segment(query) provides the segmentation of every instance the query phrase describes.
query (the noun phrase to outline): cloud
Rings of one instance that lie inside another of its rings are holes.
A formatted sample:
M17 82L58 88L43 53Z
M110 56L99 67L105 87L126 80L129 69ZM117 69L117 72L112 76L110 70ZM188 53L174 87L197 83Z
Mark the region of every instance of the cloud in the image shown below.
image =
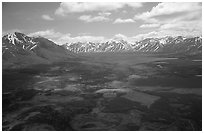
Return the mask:
M126 14L128 12L125 10L123 10L122 13Z
M187 36L187 35L194 36L198 36L202 35L202 21L192 20L194 21L180 21L175 23L171 23L163 24L160 28L159 30L162 31L167 31L171 32L170 31L174 34L178 34L179 32L179 34Z
M11 29L9 30L2 30L2 34L3 36L9 33L20 32L21 33L25 30L17 29Z
M107 12L99 12L98 15L101 16L109 16L113 13Z
M105 21L106 22L110 20L107 16L106 18L107 14L103 14L99 13L99 16L83 15L81 17L80 15L79 20L81 20L89 23L92 22L96 22Z
M201 3L192 2L190 3L185 2L183 3L179 2L175 3L171 3L168 2L164 3L160 3L156 6L151 9L151 11L144 12L140 14L135 15L135 19L147 20L147 21L152 18L155 18L152 20L157 20L157 19L159 16L164 17L166 14L167 18L168 16L174 14L176 17L176 14L183 13L182 15L191 14L193 12L201 11L202 8Z
M134 8L138 8L142 6L142 3L136 3L130 2L132 3L112 2L69 2L65 3L67 2L62 2L58 8L56 9L55 14L58 15L64 16L69 13L78 13L82 12L97 11L111 11L123 8L126 6L128 6Z
M134 39L139 41L142 40L146 38L158 37L162 37L157 35L159 35L158 32L154 31L151 32L143 34L139 34L133 37L134 38L136 38Z
M118 40L124 39L122 40L127 40L127 36L124 35L119 33L119 34L114 35L113 39L117 39L115 40L119 39Z
M132 19L124 19L118 18L113 22L114 24L121 23L131 23L136 22Z
M102 42L106 41L110 39L121 40L121 39L125 40L129 42L134 42L136 41L134 37L128 37L122 34L118 34L114 35L111 39L110 37L109 39L103 36L99 36L85 35L84 34L77 36L71 36L71 34L67 33L66 34L58 32L53 29L47 29L49 30L39 31L28 34L28 36L32 36L34 37L39 36L44 37L51 40L52 41L59 45L62 45L66 43L81 42L89 42L87 41L94 42Z
M178 36L191 37L200 36L202 32L194 30L191 32L184 30L171 30L167 29L169 30L163 30L153 31L143 34L139 34L133 37L131 37L138 41L141 40L145 39L146 38L159 38L169 36L175 37Z
M143 6L143 3L139 2L125 2L127 3L123 3L123 4L133 8L133 9L138 8Z
M49 29L47 30L39 31L28 34L28 36L39 36L44 37L49 39L58 38L63 35L63 34L59 32L55 32L54 29Z
M44 14L40 17L45 20L52 21L55 19L46 14Z
M82 36L91 35L91 33L89 32L80 32L82 33L78 33L77 35Z
M36 36L34 37L39 36L44 37L51 40L57 44L60 45L67 43L76 42L80 42L78 41L83 42L87 41L98 42L103 41L105 38L102 36L90 36L86 35L71 37L71 34L67 33L65 34L58 32L57 32L53 29L49 29L47 30L34 32L27 35L30 36Z
M68 36L63 36L58 39L61 41L61 44L69 43L78 42L89 42L87 41L94 42L100 42L105 40L106 39L102 36L78 36L74 37Z
M159 27L161 25L159 24L144 24L139 27L141 28L152 28Z
M128 37L124 35L119 33L120 34L115 34L112 38L112 39L117 40L124 40L131 43L133 43L137 40L133 37Z
M190 3L185 2L181 3L180 2L174 3L170 3L166 2L168 3L160 3L156 6L151 9L150 11L144 12L140 14L135 15L134 18L136 20L143 20L146 24L141 25L140 28L160 27L156 31L145 34L144 36L149 35L147 36L152 35L152 33L156 32L158 36L164 35L175 36L173 35L194 36L198 36L202 35L202 7L201 3L192 2Z

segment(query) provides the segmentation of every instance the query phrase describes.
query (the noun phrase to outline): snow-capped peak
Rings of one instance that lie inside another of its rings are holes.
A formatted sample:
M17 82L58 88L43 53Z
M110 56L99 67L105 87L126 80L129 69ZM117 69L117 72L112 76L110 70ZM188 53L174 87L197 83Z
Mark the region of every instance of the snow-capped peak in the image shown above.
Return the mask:
M22 49L28 51L26 50L30 51L33 51L37 46L38 42L34 40L35 38L27 36L25 34L17 32L13 32L15 33L9 33L3 36L2 41L3 49L3 53L12 53L12 55L17 51L22 50ZM11 51L15 51L15 52L13 52Z
M14 33L9 33L3 37L5 38L3 39L6 39L10 42L8 43L13 43L11 44L16 45L16 42L19 43L23 42L17 38L19 37L16 36L16 32Z
M113 43L119 43L119 41L114 39L109 39L107 42L108 44Z

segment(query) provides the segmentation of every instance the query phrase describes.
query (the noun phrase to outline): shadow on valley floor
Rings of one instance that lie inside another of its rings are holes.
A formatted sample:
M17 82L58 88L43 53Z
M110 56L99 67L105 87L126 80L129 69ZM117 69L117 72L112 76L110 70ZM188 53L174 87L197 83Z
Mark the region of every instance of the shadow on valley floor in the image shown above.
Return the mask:
M27 68L19 69L5 69L2 76L3 86L2 102L3 104L3 114L2 130L30 130L34 131L47 130L73 130L88 131L93 130L97 131L104 130L112 131L141 130L170 130L202 130L202 62L200 58L168 57L161 58L158 56L129 54L124 55L114 54L103 56L95 54L83 55L83 59L63 62L50 65L38 65Z

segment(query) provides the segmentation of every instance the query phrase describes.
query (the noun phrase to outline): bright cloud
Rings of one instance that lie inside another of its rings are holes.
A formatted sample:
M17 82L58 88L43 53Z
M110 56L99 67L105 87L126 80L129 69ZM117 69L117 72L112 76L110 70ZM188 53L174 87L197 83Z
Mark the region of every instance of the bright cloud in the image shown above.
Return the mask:
M141 28L146 28L159 27L157 31L156 30L158 36L163 35L173 35L196 36L202 35L202 7L201 3L192 2L190 3L170 3L166 2L168 3L160 3L156 6L151 9L150 11L144 12L140 14L135 15L134 18L136 20L142 20L149 24L144 24L139 27ZM146 34L143 36L148 36L155 32L155 31Z
M40 36L45 37L50 39L55 38L57 38L63 35L62 33L58 32L56 32L52 29L47 29L49 30L39 31L28 34L28 36Z
M93 22L106 21L106 22L110 20L111 20L108 16L112 15L111 14L110 12L99 12L97 16L85 15L80 16L78 19L86 22Z
M95 16L87 15L83 15L79 17L79 21L80 20L87 22L94 22L105 21L109 21L110 19L106 17L102 16Z
M141 40L145 39L146 38L159 38L169 36L175 37L178 36L191 37L196 36L200 36L201 34L200 32L196 31L192 31L190 35L188 31L183 31L177 30L179 31L171 30L157 30L159 31L154 31L143 34L135 35L137 36L131 37L138 41Z
M110 16L112 14L109 12L99 12L98 15L101 16Z
M46 14L44 14L40 17L45 20L51 21L55 20L53 18Z
M121 23L131 23L136 22L132 19L124 19L118 18L113 22L114 24Z
M106 39L102 36L78 36L74 37L68 36L63 36L58 39L60 43L58 44L62 44L76 42L89 42L87 41L94 42L100 42L105 40Z
M163 24L172 23L176 23L180 21L187 21L196 20L201 21L202 15L202 8L201 3L180 3L170 3L166 2L168 3L160 3L156 6L151 9L151 11L144 12L140 14L135 15L134 18L136 20L143 20L147 23L158 23Z
M122 2L124 3L118 2L117 3L111 2L69 2L65 3L67 2L62 2L58 8L56 9L55 14L58 15L65 16L66 14L75 12L77 13L81 12L96 11L111 11L123 8L123 7L128 6L134 8L138 8L142 6L142 3L126 3Z
M155 31L150 32L145 34L140 34L136 36L132 37L136 39L134 40L138 40L138 41L142 40L146 38L154 37L158 37L158 33Z
M150 28L159 27L161 25L159 24L144 24L139 27L141 28Z
M192 3L194 2L189 3L185 2L187 3L182 3L176 2L178 3L171 3L168 2L164 3L159 3L157 6L153 7L151 11L143 12L145 13L135 15L135 19L147 20L151 18L157 17L165 15L169 15L179 13L189 14L190 13L199 11L200 12L202 8L201 3Z
M52 29L47 29L49 30L39 31L28 34L28 36L39 36L47 38L51 40L59 45L65 44L66 43L77 42L81 41L80 42L90 41L95 42L99 42L104 40L105 38L102 36L89 36L85 35L83 37L83 35L81 36L71 37L71 34L67 33L68 34L59 33L61 32L56 32L56 31Z
M127 40L127 36L126 36L122 34L118 34L114 35L113 39L115 39L118 40L116 39L121 40L122 39Z
M122 34L117 34L113 36L112 39L117 40L123 40L133 43L136 41L135 37L128 37Z
M25 32L21 29L12 29L8 30L4 31L6 30L2 30L2 36L3 36L9 33L19 32L23 33L21 32Z
M50 29L43 31L39 31L28 34L28 36L36 36L34 37L39 36L44 37L51 40L52 41L59 45L66 44L64 43L81 42L85 42L89 41L94 42L102 42L106 41L110 39L121 40L121 39L125 40L129 42L134 42L137 40L133 37L128 37L122 34L117 34L115 35L111 38L106 38L103 36L97 36L85 35L81 35L73 37L68 33L64 34L59 32L56 32L56 31L52 29Z

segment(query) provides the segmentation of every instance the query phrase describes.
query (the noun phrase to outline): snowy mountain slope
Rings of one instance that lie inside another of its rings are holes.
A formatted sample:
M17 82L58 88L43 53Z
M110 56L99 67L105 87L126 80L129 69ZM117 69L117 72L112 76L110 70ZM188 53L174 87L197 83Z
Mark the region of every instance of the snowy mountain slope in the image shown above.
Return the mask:
M109 40L105 42L98 43L90 42L82 42L68 43L63 45L63 47L64 47L69 50L77 53L80 52L113 52L124 51L133 50L131 44L124 40L116 40L110 39L112 40Z
M67 43L62 46L69 50L77 53L80 52L117 52L121 51L150 52L192 52L201 51L202 49L202 39L201 37L197 37L187 38L180 36L176 37L172 37L168 36L167 37L159 38L147 38L143 40L135 42L136 43L131 43L127 41L120 39L122 40L116 40L112 39L105 42L100 43L88 42L83 42Z
M2 37L2 53L3 65L13 65L22 64L26 65L33 64L45 64L64 59L75 56L72 52L66 50L62 47L45 38L39 37L33 37L25 36L27 35L20 33L16 32L12 34L8 34Z

